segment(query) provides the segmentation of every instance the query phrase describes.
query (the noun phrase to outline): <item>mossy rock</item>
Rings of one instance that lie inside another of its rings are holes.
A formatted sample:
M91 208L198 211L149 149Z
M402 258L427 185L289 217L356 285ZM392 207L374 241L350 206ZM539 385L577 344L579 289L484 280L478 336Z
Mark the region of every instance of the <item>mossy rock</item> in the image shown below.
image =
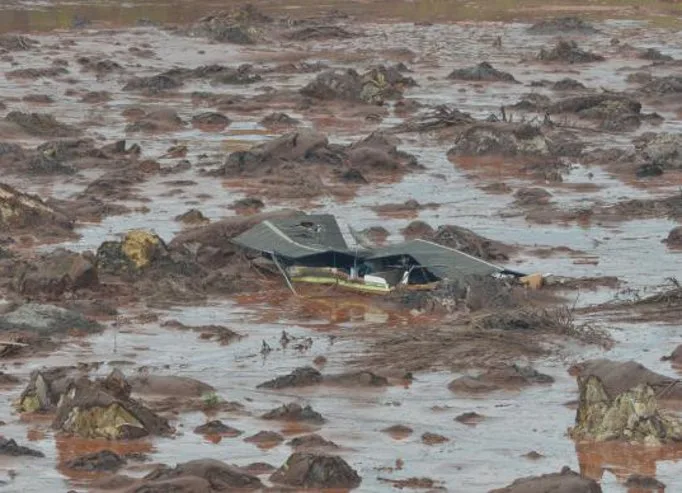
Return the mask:
M79 437L92 439L101 438L112 440L131 438L139 438L148 434L141 423L129 412L116 402L107 407L94 407L86 409L74 407L63 425L62 429Z

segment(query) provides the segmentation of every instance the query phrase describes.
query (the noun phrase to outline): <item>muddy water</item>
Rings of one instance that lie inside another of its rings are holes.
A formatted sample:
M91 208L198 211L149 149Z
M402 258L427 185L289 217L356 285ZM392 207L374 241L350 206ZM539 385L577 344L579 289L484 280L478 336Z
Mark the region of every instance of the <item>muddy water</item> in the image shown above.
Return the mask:
M557 380L554 385L472 399L451 395L446 384L458 375L449 373L421 373L409 387L397 385L381 391L316 390L271 392L254 389L258 383L310 363L317 355L329 358L324 373L340 373L364 346L351 338L330 339L329 335L367 331L382 323L411 324L408 314L398 319L365 302L331 296L317 300L313 314L307 302L292 300L284 290L264 294L259 301L213 300L206 305L158 312L162 317L193 325L216 323L231 327L248 337L227 347L198 339L197 333L163 329L159 323L128 323L86 340L75 339L47 358L31 359L6 371L26 377L33 368L79 362L105 362L98 372L105 374L121 359L134 363L121 368L130 373L143 366L156 373L196 377L214 386L221 398L246 404L244 413L219 413L217 417L245 433L213 444L191 430L208 419L202 412L182 413L173 424L180 430L176 438L141 441L119 452L141 451L151 455L153 462L173 463L209 456L240 465L263 461L279 466L291 451L285 444L264 451L241 440L265 428L291 435L297 431L257 419L264 412L287 401L309 403L330 421L318 432L344 447L343 455L363 477L362 491L386 491L389 487L377 478L432 477L451 491L480 492L509 483L516 477L557 471L565 464L601 480L605 493L626 491L621 482L631 473L655 475L673 491L680 487L682 450L635 449L625 446L577 446L564 435L574 418L574 410L564 404L576 398L576 385L565 369L570 362L604 354L598 349L567 345L559 356L535 364ZM131 27L142 16L158 22L182 22L220 6L209 2L145 2L54 5L17 2L3 6L0 29L24 32L61 30L34 35L47 50L11 54L19 67L49 67L51 56L67 57L74 81L43 79L22 84L0 77L0 93L11 109L52 112L63 122L85 126L85 135L109 141L125 137L141 145L144 157L156 158L177 143L189 146L188 160L197 164L202 153L220 160L228 150L273 137L257 123L265 113L228 115L234 122L222 132L201 132L188 126L178 132L149 136L125 136L123 111L131 106L172 107L185 121L205 109L191 105L188 93L199 90L254 95L268 87L299 88L311 75L273 76L248 87L216 89L203 82L188 83L176 99L152 99L119 91L123 81L133 75L151 75L174 66L241 63L274 64L285 58L326 61L341 68L349 52L357 52L360 66L391 60L391 54L407 48L416 54L409 64L420 85L406 95L427 104L451 104L480 118L518 100L532 80L574 77L591 87L630 88L624 77L646 63L620 56L609 40L620 36L636 47L654 47L682 59L682 42L667 31L633 20L608 20L600 24L601 34L576 37L581 46L608 55L607 63L564 68L519 62L554 40L551 36L527 36L524 23L468 22L417 27L408 22L362 24L366 38L301 45L238 48L175 36L151 26ZM402 149L415 154L428 169L389 186L364 187L351 202L322 198L311 205L300 201L265 201L269 209L290 205L338 215L342 223L359 229L380 224L390 231L389 241L397 241L410 219L379 217L371 207L413 199L423 203L438 201L440 208L421 211L417 217L432 224L456 224L474 229L480 234L527 247L511 263L520 269L581 276L616 275L633 288L652 287L682 267L682 256L668 251L661 241L675 223L661 219L589 226L527 223L523 214L510 214L513 197L483 193L481 183L504 180L513 188L528 186L522 177L496 176L475 179L476 172L446 159L447 144L436 144L415 136L404 136ZM244 194L204 176L194 166L189 171L151 179L139 188L147 202L127 204L147 211L106 219L99 224L83 225L80 240L62 245L75 250L89 250L133 227L151 228L168 241L182 228L173 218L194 206L214 220L234 213L227 206ZM4 433L44 452L48 459L0 459L0 471L18 471L6 491L62 491L87 488L88 478L70 476L55 467L65 459L103 445L56 438L46 422L22 422L8 404L21 390L11 390L0 410ZM562 185L543 184L562 208L668 193L673 187L649 190L627 184L603 170L577 162ZM606 355L615 359L634 359L657 371L673 374L659 358L682 341L678 326L623 324L608 327L618 344ZM475 85L443 81L448 72L483 59L515 75L522 85ZM94 170L62 181L5 176L6 181L41 195L68 199L98 175ZM111 56L124 66L126 73L99 78L79 70L74 58L83 54ZM596 264L578 264L569 255L540 259L528 253L534 247L568 246L598 260ZM111 91L112 101L92 107L64 94L67 89ZM367 134L341 122L329 132L333 142L350 142ZM280 348L280 331L314 340L307 351ZM591 145L629 146L631 135L590 134ZM583 306L611 298L613 291L570 293ZM681 125L674 108L645 108L665 116L664 130L678 131ZM21 96L32 93L50 94L57 101L46 108L20 101ZM415 432L401 441L379 431L397 424L409 425ZM471 410L487 417L474 427L455 422L453 417ZM451 441L430 448L419 441L423 432L439 433ZM127 50L131 46L143 46L156 52L151 59L138 59ZM393 114L376 127L385 129L401 121ZM122 313L125 320L147 309L133 306ZM545 456L536 462L521 456L532 449ZM196 182L170 194L177 179ZM415 10L429 3L438 14L442 2L416 2ZM263 340L275 349L265 358L260 352ZM576 193L577 185L594 184L594 190ZM491 47L496 35L503 36L503 48ZM12 62L2 60L0 71L13 70ZM136 476L144 473L145 466L125 471ZM263 302L270 296L288 300L282 303ZM42 140L23 138L24 145L37 145ZM104 31L101 25L114 25L118 31ZM83 19L94 22L75 31ZM403 469L392 470L400 458ZM112 34L120 45L111 48ZM175 160L159 159L169 167ZM548 89L534 91L554 96Z

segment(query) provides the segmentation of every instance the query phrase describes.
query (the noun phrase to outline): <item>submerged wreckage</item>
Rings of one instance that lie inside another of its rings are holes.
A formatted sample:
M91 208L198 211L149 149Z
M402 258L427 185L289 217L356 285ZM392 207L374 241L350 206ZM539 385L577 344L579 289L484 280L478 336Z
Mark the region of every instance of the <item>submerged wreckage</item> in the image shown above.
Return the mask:
M383 247L360 246L358 235L351 229L351 233L358 243L358 247L350 248L346 242L335 217L331 215L306 215L293 217L265 220L233 239L234 243L244 248L261 253L283 276L293 291L293 283L303 283L331 285L366 293L386 294L399 289L413 290L430 289L443 280L454 281L476 276L490 276L515 278L526 284L533 284L534 277L512 271L454 249L429 241L418 239Z

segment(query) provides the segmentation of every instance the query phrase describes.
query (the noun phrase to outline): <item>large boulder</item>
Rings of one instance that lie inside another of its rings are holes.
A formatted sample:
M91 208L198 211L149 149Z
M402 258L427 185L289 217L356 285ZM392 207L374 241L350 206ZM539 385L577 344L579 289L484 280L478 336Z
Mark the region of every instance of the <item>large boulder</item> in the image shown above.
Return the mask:
M592 479L584 477L565 466L559 473L554 473L537 476L518 479L506 487L492 490L488 493L602 493L602 489L598 483Z
M118 370L114 370L106 379L97 381L81 378L69 384L58 405L56 417L52 424L53 428L68 434L90 439L101 438L112 440L139 438L150 435L169 435L173 432L167 420L157 415L142 404L130 397L131 387Z
M90 320L79 313L56 306L33 303L28 303L0 316L0 332L21 331L33 333L41 336L64 335L72 330L92 333L102 331L102 326L98 323Z
M656 392L652 386L645 383L632 387L620 393L610 395L606 386L599 377L592 375L578 378L580 397L575 426L570 430L571 437L578 440L586 440L603 441L618 440L656 445L665 443L682 441L682 422L678 417L670 415L659 409Z
M321 100L338 100L352 102L372 104L381 104L387 99L397 98L402 95L404 88L417 85L413 78L404 76L397 67L387 67L382 65L371 69L362 75L353 69L349 69L344 72L332 71L323 72L307 85L300 90L302 95Z
M518 83L512 74L495 69L490 63L484 61L473 67L462 68L453 70L448 76L448 79L468 81L499 82L507 82Z
M122 241L105 241L98 249L96 255L97 268L102 272L115 273L135 273L149 266L154 262L167 254L167 248L162 239L153 233L143 230L135 230L127 232Z
M58 249L50 253L44 255L27 265L16 274L13 283L17 291L24 295L34 296L43 294L57 298L65 292L91 288L98 284L97 271L91 257L62 249Z
M574 64L575 63L588 63L606 60L603 56L590 52L584 50L580 48L575 41L559 40L555 46L549 49L542 48L537 56L537 60L543 62L553 62Z
M641 385L650 386L659 394L659 398L663 400L682 400L682 387L676 383L678 379L654 372L634 361L616 361L605 359L593 359L576 364L570 369L572 374L584 380L591 376L598 377L608 397L612 399L625 392Z
M18 111L10 111L4 118L5 121L13 124L29 135L41 137L56 138L60 137L64 138L78 136L82 132L76 128L58 121L53 115L38 113L26 113Z
M55 410L61 397L66 391L69 385L76 381L80 377L87 376L87 373L72 366L67 367L58 367L48 368L32 371L29 382L16 403L17 410L21 412L47 412Z
M260 489L263 485L259 479L243 470L214 459L200 459L178 464L173 468L166 466L161 466L144 477L144 483L156 484L156 483L190 477L200 478L208 482L210 486L210 491L240 491ZM144 489L139 491L158 491L150 489ZM161 491L177 491L169 488Z
M469 127L456 138L455 145L447 152L451 156L484 156L488 155L497 156L546 156L550 154L550 144L540 128L529 124L491 123L479 123Z
M636 148L638 156L642 163L655 166L665 170L673 170L682 169L682 136L675 133L649 133L640 137L636 142Z
M362 480L355 470L340 457L297 452L291 455L283 466L269 477L272 482L299 488L326 488L350 489L357 488Z

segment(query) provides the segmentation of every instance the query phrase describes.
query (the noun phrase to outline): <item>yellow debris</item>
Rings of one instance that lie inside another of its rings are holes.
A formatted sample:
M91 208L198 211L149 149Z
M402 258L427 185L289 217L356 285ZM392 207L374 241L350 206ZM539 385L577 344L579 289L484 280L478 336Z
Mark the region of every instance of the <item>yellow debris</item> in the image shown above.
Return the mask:
M134 263L137 268L144 268L150 264L161 243L159 237L154 234L144 230L134 230L127 233L122 243L122 252Z

